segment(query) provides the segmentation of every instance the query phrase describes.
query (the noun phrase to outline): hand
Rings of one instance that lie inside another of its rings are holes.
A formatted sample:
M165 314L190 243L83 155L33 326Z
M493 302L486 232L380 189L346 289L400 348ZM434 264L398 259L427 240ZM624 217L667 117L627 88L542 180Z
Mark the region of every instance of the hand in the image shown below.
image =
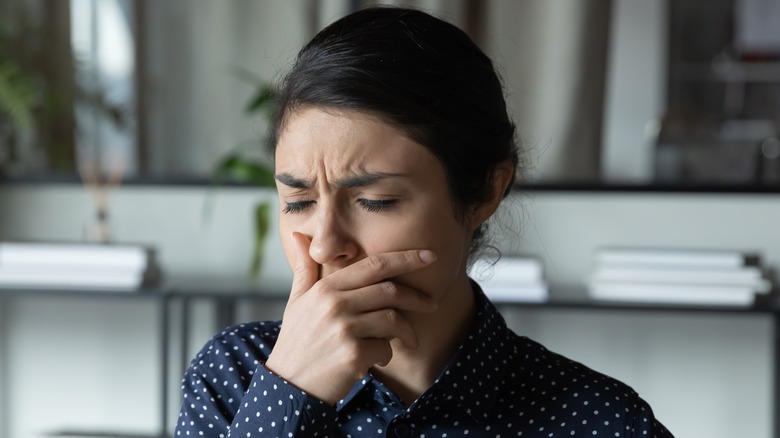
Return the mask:
M433 299L414 289L400 285L388 279L423 268L435 262L435 255L429 250L409 250L373 255L318 280L319 265L309 256L310 239L298 233L293 233L293 241L296 253L296 263L291 293L286 307L278 340L265 365L270 370L307 393L329 404L334 404L347 395L352 387L374 365L387 365L393 355L390 339L398 339L406 349L416 350L418 346L416 333L400 311L429 313L436 310L437 305Z

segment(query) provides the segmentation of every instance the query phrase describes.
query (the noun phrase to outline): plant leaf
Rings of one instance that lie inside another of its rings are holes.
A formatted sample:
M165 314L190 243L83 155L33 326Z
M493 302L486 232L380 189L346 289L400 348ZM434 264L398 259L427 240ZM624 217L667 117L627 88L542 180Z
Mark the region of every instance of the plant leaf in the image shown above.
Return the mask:
M228 181L244 183L260 186L269 187L275 186L274 171L267 167L247 160L239 155L234 154L228 156L218 164L214 174L214 178L217 183L224 181Z
M272 87L267 84L261 84L254 95L250 100L245 109L246 114L254 114L260 112L264 113L264 115L269 121L273 118L275 107L275 93Z
M264 244L269 230L270 222L270 214L271 208L269 202L264 202L257 205L254 212L255 238L253 248L253 254L250 269L250 277L256 279L259 275L262 265Z
M4 113L8 115L16 129L25 129L33 124L33 111L35 103L35 87L32 79L27 76L17 65L9 60L0 60L0 113Z

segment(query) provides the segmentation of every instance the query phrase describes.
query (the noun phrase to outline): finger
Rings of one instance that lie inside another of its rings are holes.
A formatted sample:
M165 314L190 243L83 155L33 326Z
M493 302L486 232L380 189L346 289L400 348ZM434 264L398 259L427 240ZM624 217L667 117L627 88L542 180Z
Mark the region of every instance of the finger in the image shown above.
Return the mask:
M364 339L399 339L403 346L410 350L416 350L419 346L416 334L411 325L402 314L392 309L383 309L377 311L361 314L352 324L351 328L353 336Z
M311 257L309 253L309 248L311 243L311 239L301 233L293 232L292 237L293 245L295 253L295 266L293 270L293 281L289 301L293 302L311 288L317 282L319 274L319 265Z
M415 271L427 266L436 261L436 256L431 250L407 250L378 254L370 256L334 273L329 276L330 280L336 282L341 290L351 290L377 283L389 278Z
M354 313L359 313L378 310L387 308L414 312L429 313L436 311L438 308L438 303L431 297L414 288L391 281L385 281L371 285L349 292L350 296L348 301L350 306L350 310Z
M369 368L375 365L382 366L387 366L390 362L393 356L393 351L391 345L387 339L370 338L368 339L361 340L362 351L365 352L364 356L367 363L362 365ZM365 373L359 377L362 378Z

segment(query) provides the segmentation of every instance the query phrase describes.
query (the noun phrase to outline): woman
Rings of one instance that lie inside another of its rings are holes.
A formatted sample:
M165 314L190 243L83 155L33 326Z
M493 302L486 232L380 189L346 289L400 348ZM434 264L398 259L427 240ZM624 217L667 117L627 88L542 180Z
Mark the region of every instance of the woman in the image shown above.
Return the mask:
M300 51L295 65L282 83L272 137L280 205L279 230L294 280L282 322L257 322L230 328L213 338L193 361L183 381L184 398L176 436L292 437L383 436L672 436L654 418L649 406L626 385L553 353L533 341L515 335L467 273L467 265L482 246L486 223L513 185L518 158L513 125L508 116L501 86L491 62L461 30L420 11L381 7L353 13L324 29Z

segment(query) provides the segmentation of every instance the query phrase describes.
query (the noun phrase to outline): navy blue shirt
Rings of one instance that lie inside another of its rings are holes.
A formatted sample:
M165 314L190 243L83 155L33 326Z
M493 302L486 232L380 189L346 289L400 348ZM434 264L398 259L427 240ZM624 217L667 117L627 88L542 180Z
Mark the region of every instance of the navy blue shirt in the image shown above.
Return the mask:
M280 329L280 322L256 322L232 327L213 337L194 358L182 381L183 401L176 428L175 437L396 437L400 438L479 437L673 437L654 417L651 408L627 385L550 351L534 341L513 333L492 303L475 287L478 316L473 330L435 383L408 408L389 390L369 373L353 387L348 395L333 407L303 392L262 366L271 351Z

